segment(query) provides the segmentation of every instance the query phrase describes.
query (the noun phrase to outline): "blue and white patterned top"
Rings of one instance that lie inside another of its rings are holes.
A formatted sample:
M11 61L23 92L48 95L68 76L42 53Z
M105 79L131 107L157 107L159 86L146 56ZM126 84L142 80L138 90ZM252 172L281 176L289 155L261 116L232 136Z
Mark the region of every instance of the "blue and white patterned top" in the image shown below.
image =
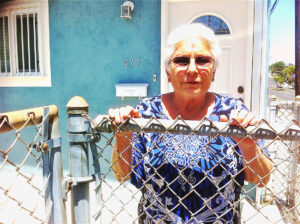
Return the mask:
M134 143L132 157L133 172L131 174L131 181L137 188L141 188L142 192L142 196L139 206L140 223L154 223L159 220L163 223L215 223L238 223L240 222L238 201L244 181L244 174L241 170L243 167L243 162L240 156L240 150L230 138L218 136L215 138L203 136L191 135L183 135L151 133L135 133L133 136ZM221 115L229 115L232 109L244 109L248 110L244 104L239 100L216 94L215 95L215 104L209 119L213 121L219 121ZM162 107L161 96L143 99L137 107L143 118L148 118L155 117L159 119L170 119Z

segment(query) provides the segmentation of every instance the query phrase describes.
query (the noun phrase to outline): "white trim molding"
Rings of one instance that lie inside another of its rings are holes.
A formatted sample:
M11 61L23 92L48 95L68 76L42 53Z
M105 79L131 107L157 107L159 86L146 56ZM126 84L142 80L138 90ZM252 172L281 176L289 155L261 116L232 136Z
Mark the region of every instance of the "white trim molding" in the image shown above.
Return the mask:
M267 49L268 43L267 45L268 38L267 40L268 32L268 5L267 1L255 1L255 9L254 28L253 56L253 60L252 69L253 73L251 83L252 83L251 102L251 110L258 114L264 114L265 100L266 89L265 86L266 73L267 53Z
M164 60L165 56L164 52L166 41L166 40L168 33L168 0L161 0L161 64L161 84L161 94L163 94L171 91L172 87L171 84L168 83L167 75L164 66Z

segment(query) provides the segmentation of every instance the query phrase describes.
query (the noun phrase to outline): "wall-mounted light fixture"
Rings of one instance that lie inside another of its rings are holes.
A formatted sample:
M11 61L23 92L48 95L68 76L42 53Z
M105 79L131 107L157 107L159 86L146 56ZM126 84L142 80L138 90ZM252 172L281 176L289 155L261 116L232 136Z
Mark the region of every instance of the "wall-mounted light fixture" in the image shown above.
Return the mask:
M125 1L121 6L121 18L126 19L131 19L132 17L132 12L134 8L134 6L133 2L129 1Z

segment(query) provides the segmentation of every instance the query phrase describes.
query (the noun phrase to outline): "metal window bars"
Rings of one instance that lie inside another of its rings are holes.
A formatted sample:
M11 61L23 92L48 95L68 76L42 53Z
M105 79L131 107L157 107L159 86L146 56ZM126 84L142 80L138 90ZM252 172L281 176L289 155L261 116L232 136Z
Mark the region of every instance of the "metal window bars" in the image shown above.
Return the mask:
M16 36L15 46L17 50L16 55L17 53L16 59L18 62L17 71L23 74L35 75L39 74L40 69L39 67L38 42L38 11L35 10L29 11L25 11L19 14L16 14L15 18L16 32L15 30Z
M148 182L153 177L163 178L159 173L159 168L155 168L153 176L147 180L141 180L142 184L141 189L137 189L127 180L133 171L138 178L140 174L134 168L139 164L132 164L121 154L115 161L111 161L113 150L115 150L115 135L130 131L138 133L158 133L162 135L183 134L187 136L177 145L180 149L180 144L184 144L196 135L209 136L211 140L204 144L209 145L217 136L262 139L266 140L265 146L258 145L263 153L268 148L273 165L271 173L272 179L266 186L262 182L263 177L259 177L259 182L247 188L242 188L242 194L236 202L229 201L230 208L240 217L242 223L298 223L300 202L299 197L299 175L297 171L292 169L299 169L299 151L300 127L298 122L294 120L275 128L267 120L262 120L258 125L249 127L245 129L221 122L213 122L205 118L200 121L187 121L180 118L173 120L160 120L155 118L147 119L129 119L121 125L117 126L105 115L92 119L88 115L88 104L82 99L73 104L76 100L72 99L68 105L69 121L70 162L71 172L70 183L72 191L73 209L73 222L78 223L99 223L138 223L142 215L137 209L141 196L141 191L149 191L152 197L143 208L155 208L158 213L164 214L159 218L153 217L144 209L144 215L150 219L149 223L179 223L174 218L173 214L178 206L183 206L188 210L184 201L192 193L203 200L207 210L216 217L215 223L226 223L223 218L225 214L221 214L210 206L213 198L205 198L194 189L198 186L193 177L185 175L184 169L178 173L178 177L168 184L163 180L162 184L166 184L169 191L178 198L178 205L171 209L166 209L166 201L162 202L160 196L151 187ZM178 196L178 192L174 191L170 185L176 181L189 188L190 192L182 198ZM122 159L130 168L130 174L124 176L122 170L115 171L115 163ZM92 153L94 172L88 172L89 144ZM246 167L250 169L249 162L233 177L229 184L239 184L235 179ZM134 138L128 138L129 145L124 147L125 151L132 147L138 139ZM148 154L155 149L151 148L142 157L142 163L147 163ZM222 189L218 189L219 195L226 200L230 200ZM95 180L94 193L89 194L89 186ZM261 195L258 201L255 201L255 191L261 191ZM193 216L187 223L198 223ZM291 164L294 168L289 169L285 169L286 164ZM299 104L295 104L296 112L299 111ZM256 187L260 184L264 185L261 189ZM120 182L115 181L115 177L119 177ZM91 209L92 218L88 215ZM283 156L279 157L282 152L285 152ZM237 209L241 205L241 212ZM188 143L193 145L193 140ZM206 179L211 179L207 174ZM282 199L287 196L287 200ZM89 204L89 200L94 202Z
M52 105L50 106L29 109L0 114L0 136L1 140L0 159L0 223L65 223L66 219L64 204L62 198L62 184L61 145L61 138L59 133L58 114L57 106Z
M30 5L19 8L20 7L6 7L0 10L0 76L4 77L21 76L39 76L41 70L39 48L39 9L37 6Z
M0 54L0 74L8 74L10 71L10 56L9 47L8 28L8 16L2 15L0 10L0 43L1 47Z

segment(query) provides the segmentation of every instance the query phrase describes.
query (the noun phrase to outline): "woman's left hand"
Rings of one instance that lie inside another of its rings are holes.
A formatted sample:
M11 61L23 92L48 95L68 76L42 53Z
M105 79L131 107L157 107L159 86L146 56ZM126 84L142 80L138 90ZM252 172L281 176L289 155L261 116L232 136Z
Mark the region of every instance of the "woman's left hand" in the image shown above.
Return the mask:
M255 125L259 123L262 119L262 117L255 114L256 113L249 112L246 110L232 110L229 118L225 115L221 115L220 120L222 122L227 122L230 120L232 120L231 124L233 125L240 126L245 128L250 125Z
M262 187L266 185L270 179L270 175L272 168L272 163L269 158L268 158L262 153L260 149L256 144L256 140L249 137L243 138L231 138L236 142L239 147L241 151L244 162L243 161L245 176L245 180L258 185L258 187ZM253 113L246 110L233 110L231 113L229 118L225 116L221 116L220 121L227 122L230 120L232 120L231 124L239 126L245 128L250 125L256 125L262 120L261 116L258 116Z
M249 125L252 126L258 124L262 119L262 117L255 114L255 113L247 111L248 110L232 110L229 118L225 115L221 115L220 120L222 122L227 122L230 120L232 120L231 125L240 126L244 128L248 127ZM241 142L241 141L244 143L254 143L252 139L248 137L243 140L242 138L232 138L234 141L242 143Z

